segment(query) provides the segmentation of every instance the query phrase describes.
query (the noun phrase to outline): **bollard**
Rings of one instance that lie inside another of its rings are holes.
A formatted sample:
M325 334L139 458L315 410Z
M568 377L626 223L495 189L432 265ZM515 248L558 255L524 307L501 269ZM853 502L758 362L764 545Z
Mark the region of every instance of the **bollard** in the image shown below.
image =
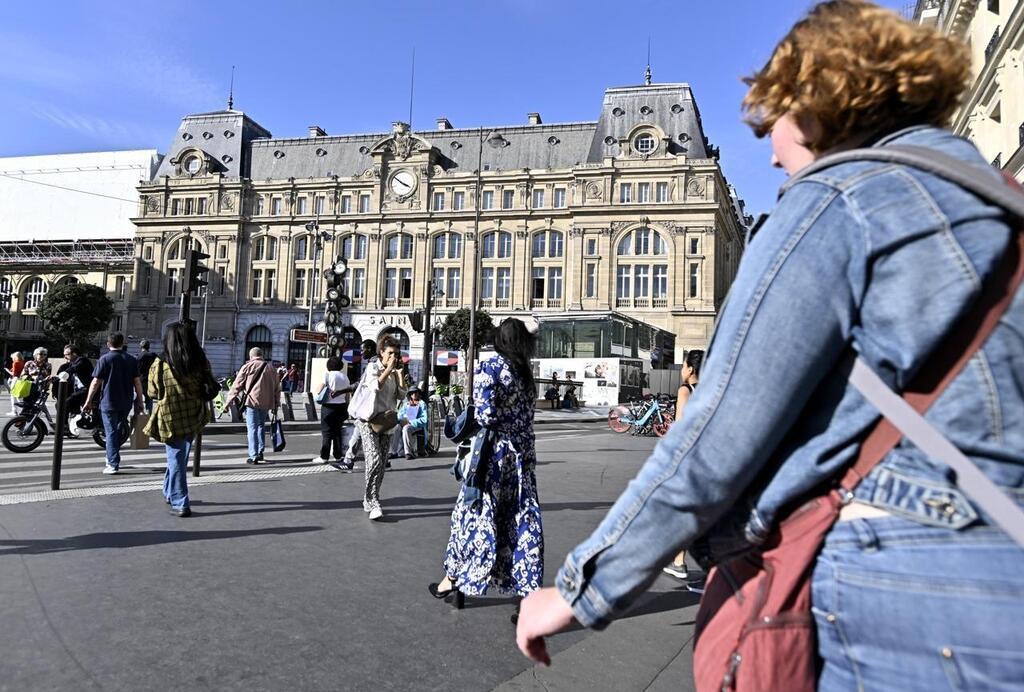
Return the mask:
M242 417L241 412L238 405L237 400L232 400L229 405L230 419L232 423L237 423L242 422Z
M312 393L306 391L305 398L306 396L305 411L308 421L319 421L319 416L314 401Z
M51 473L51 490L60 490L63 442L66 426L67 406L66 402L68 394L69 384L67 380L66 373L62 373L62 379L58 382L57 389L55 434Z
M290 392L284 392L282 395L284 399L284 403L282 407L282 418L284 422L294 421L294 412L292 408L293 405Z
M194 453L192 475L196 477L200 476L201 459L202 449L202 430L196 436L195 442L193 447Z

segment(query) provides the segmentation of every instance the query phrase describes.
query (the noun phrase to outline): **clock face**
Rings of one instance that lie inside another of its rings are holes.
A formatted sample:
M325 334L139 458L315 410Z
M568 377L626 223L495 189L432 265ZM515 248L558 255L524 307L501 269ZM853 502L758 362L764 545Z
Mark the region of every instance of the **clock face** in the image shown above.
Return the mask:
M417 184L417 178L411 171L405 170L399 170L390 178L390 187L393 194L400 197L404 197L413 193Z

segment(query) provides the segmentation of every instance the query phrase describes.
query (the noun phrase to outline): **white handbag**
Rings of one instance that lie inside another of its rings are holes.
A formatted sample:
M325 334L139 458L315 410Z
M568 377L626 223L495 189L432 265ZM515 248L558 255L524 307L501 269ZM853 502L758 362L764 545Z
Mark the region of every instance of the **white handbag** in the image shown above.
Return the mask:
M366 386L365 382L371 371L371 367L364 371L357 387L350 400L348 411L350 417L356 419L365 421L374 415L375 393Z

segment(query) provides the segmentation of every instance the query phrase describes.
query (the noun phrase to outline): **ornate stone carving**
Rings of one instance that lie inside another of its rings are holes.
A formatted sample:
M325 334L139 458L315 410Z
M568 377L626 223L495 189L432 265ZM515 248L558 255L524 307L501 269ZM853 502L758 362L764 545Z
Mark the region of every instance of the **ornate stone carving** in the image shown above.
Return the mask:
M599 229L601 235L605 237L609 237L612 233L612 229L608 227L604 227L604 228Z
M599 200L604 196L600 185L595 182L589 182L586 187L586 196L588 199Z
M688 196L702 196L705 190L704 186L700 179L696 178L692 178L687 182L686 191Z
M572 238L582 237L585 233L583 229L578 227L572 227L569 232L569 236Z
M611 230L617 233L623 230L634 223L630 221L616 221L611 223Z
M707 235L713 235L716 229L712 226L706 226L703 228L703 232Z
M476 232L468 231L463 233L464 240L468 242L472 242L476 240ZM450 231L450 226L449 229Z
M409 131L409 125L401 122L392 122L392 139L387 146L390 151L396 156L404 160L408 159L413 151L414 140Z
M520 231L516 231L516 237L519 238L526 238L529 236L529 232L526 230L518 230Z
M158 212L160 209L160 201L158 195L150 195L148 196L144 196L144 201L146 210L150 212Z
M220 198L220 207L221 211L230 212L235 208L235 193L223 193Z
M426 232L417 232L415 236L417 240L421 240L422 241L427 239L428 235Z
M675 224L671 226L672 234L676 236L685 236L687 230L685 226Z

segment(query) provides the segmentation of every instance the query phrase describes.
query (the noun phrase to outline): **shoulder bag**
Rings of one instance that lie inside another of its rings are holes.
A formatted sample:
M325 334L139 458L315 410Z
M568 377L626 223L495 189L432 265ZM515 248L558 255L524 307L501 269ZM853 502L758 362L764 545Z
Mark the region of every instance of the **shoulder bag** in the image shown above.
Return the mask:
M248 406L248 402L251 390L254 384L260 379L268 364L268 361L264 360L263 364L256 373L253 379L251 379L246 387L240 389L240 393L238 397L239 401L239 413L243 413Z
M1024 548L1024 512L922 416L980 348L1008 308L1024 277L1024 195L1015 181L1000 187L965 163L928 149L895 146L851 151L823 158L806 169L805 173L849 160L880 160L904 164L936 174L1007 210L1016 219L1015 238L996 271L990 277L976 307L933 355L900 398L860 358L854 363L849 381L884 414L862 443L858 457L836 486L805 503L783 519L764 544L749 553L716 565L710 572L697 616L694 652L694 674L698 691L759 690L813 691L817 685L816 628L811 613L811 578L816 558L843 505L851 501L857 485L905 436L931 457L955 469L958 486L999 526Z

